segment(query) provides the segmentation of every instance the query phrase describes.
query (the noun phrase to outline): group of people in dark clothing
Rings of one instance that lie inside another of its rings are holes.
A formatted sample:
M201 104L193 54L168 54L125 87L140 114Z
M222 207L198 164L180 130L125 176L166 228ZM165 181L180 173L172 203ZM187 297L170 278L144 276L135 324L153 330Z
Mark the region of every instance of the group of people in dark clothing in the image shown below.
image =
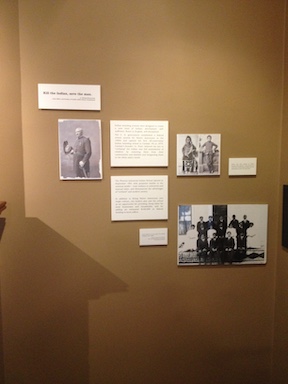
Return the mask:
M237 262L241 262L246 257L247 245L247 229L253 224L248 220L246 215L243 216L243 220L239 221L237 220L235 215L233 215L231 220L228 225L223 216L220 216L218 221L214 221L212 216L209 216L208 221L205 222L202 216L200 217L196 228L198 235L196 243L196 249L199 260L199 264L203 263L206 264L208 260L210 263L215 262L219 264Z

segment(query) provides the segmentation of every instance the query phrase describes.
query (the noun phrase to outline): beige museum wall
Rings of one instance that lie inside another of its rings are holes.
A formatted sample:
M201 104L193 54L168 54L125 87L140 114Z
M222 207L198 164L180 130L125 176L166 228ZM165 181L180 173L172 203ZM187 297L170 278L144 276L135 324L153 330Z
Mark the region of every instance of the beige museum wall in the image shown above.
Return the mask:
M6 384L19 383L157 383L234 384L271 382L276 272L279 278L276 299L276 351L288 349L280 339L285 330L285 271L285 253L279 246L281 192L279 188L279 178L285 183L284 168L280 170L281 135L285 136L281 129L283 45L285 1L234 1L110 0L59 1L19 0L20 61L19 56L17 1L1 1L1 55L6 58L0 72L1 84L0 96L2 126L10 128L1 133L1 199L7 199L6 224L1 241L1 271L3 346ZM269 203L268 261L265 266L214 268L180 268L176 266L177 206L184 203ZM111 169L109 163L109 122L114 119L169 120L169 168ZM104 176L102 181L60 181L58 173L58 149L57 122L58 118L100 119L102 123ZM153 222L110 222L110 175L164 174L169 176L169 220ZM184 178L176 177L176 133L209 132L222 134L222 164L220 177ZM41 111L37 109L37 87L38 83L102 84L102 110L98 112ZM138 244L139 227L169 227L169 243L167 247L140 248ZM228 178L228 157L258 157L257 177ZM275 366L274 377L281 381L281 364ZM7 95L8 90L14 94L13 103Z
M3 313L2 308L5 303L3 285L4 275L6 271L6 265L3 258L3 240L2 238L3 228L13 244L13 223L24 215L24 196L23 163L21 125L20 100L20 64L19 57L18 20L18 8L17 1L0 1L0 54L1 58L0 71L0 119L1 123L0 136L1 149L0 154L0 201L9 201L9 208L0 216L0 263L1 283L0 288L1 292L0 307L0 382L4 383L4 361L3 328Z
M288 286L287 282L288 280L288 250L281 246L281 241L279 241L277 261L276 278L275 311L275 332L274 343L273 366L274 367L273 374L276 383L283 384L287 382L288 372L287 355L288 357L288 329L287 325L288 321L288 311L287 313L288 300L287 296ZM287 75L288 67L287 54L288 50L287 41L287 29L286 27L285 51L286 55L284 63L285 79L283 97L283 118L281 139L281 170L279 186L280 192L279 217L279 225L282 226L282 193L283 185L288 185L287 166L288 155L287 152L288 128L288 105L287 101L288 89L288 82ZM286 14L286 26L287 24L287 12Z

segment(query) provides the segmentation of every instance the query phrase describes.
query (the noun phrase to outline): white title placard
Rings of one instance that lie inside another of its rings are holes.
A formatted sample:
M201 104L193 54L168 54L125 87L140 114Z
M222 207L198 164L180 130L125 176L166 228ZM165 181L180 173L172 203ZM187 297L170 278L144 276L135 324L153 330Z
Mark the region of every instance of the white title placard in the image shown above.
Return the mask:
M229 175L232 176L256 175L257 171L257 158L229 158Z
M111 176L111 221L136 220L164 220L168 219L168 176L164 175L156 176Z
M168 167L168 121L114 121L110 121L110 150L111 166L114 167L155 167Z
M142 246L150 246L163 245L167 245L168 243L168 228L146 228L144 229L139 229L139 245Z
M101 110L101 89L100 85L85 85L63 84L38 84L38 109L75 110Z

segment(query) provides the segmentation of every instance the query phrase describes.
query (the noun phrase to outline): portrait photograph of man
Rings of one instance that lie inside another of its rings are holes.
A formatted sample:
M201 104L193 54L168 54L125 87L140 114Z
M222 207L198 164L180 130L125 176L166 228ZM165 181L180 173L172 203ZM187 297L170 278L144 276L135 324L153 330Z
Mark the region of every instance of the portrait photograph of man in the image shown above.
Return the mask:
M60 180L85 180L102 179L102 153L101 124L100 120L78 120L58 119L59 154L60 176Z

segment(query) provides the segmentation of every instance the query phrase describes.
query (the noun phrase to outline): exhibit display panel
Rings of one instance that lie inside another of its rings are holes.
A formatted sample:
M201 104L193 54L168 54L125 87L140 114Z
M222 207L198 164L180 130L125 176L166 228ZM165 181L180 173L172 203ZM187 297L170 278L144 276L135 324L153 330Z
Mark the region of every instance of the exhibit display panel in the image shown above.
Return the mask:
M267 235L268 205L248 204L230 205L180 205L178 208L178 244L177 259L178 265L186 266L193 265L238 265L265 264L267 260Z

